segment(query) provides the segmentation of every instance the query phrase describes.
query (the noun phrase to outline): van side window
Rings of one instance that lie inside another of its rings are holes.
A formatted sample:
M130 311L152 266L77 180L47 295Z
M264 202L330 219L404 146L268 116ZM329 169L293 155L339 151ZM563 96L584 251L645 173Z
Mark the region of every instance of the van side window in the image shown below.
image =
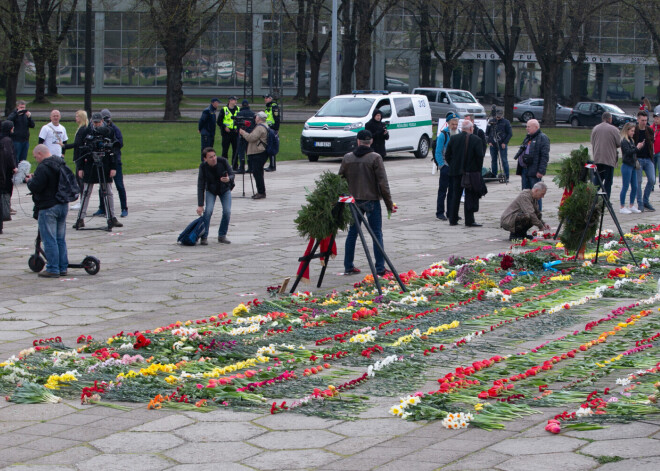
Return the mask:
M439 97L439 102L441 103L450 104L449 99L446 93L444 92L442 92Z
M390 118L391 116L391 107L390 100L388 99L384 99L380 101L379 101L376 108L379 109L382 113L382 119Z
M396 112L398 117L406 117L415 116L415 110L411 98L394 98L394 104Z
M423 95L427 97L429 102L436 102L437 92L438 91L419 89L414 92L417 94Z

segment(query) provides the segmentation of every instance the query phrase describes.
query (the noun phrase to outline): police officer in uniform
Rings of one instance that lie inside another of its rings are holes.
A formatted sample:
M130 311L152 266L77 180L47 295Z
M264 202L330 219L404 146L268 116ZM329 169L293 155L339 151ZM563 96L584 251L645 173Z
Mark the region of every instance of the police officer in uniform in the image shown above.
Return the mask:
M274 101L272 96L273 95L269 94L264 96L265 104L265 112L267 117L266 124L278 134L279 134L280 120L280 112L278 103ZM276 171L276 155L271 155L273 156L269 156L270 162L269 167L263 169L268 172Z
M231 159L233 170L238 168L237 154L238 142L238 129L233 119L240 110L240 109L237 105L237 99L234 95L228 98L228 105L223 107L220 112L218 118L217 123L221 130L222 142L222 157L228 159L228 152L230 144L232 148L232 157Z

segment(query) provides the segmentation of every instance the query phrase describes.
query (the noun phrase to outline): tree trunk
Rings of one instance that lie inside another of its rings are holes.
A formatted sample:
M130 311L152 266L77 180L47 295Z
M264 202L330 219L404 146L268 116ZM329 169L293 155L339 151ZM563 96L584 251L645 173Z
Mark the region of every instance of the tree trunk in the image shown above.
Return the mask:
M352 80L355 62L356 47L355 30L355 11L351 8L351 4L350 0L342 0L342 25L344 29L344 34L342 38L342 53L341 76L341 81L340 94L349 94L352 88Z
M420 56L419 61L421 84L422 87L432 86L431 79L431 71L432 57L431 49L428 38L428 33L430 28L429 19L429 11L427 2L422 2L420 5L420 19L419 23L420 45Z
M585 76L585 65L583 61L579 56L577 61L572 63L571 68L571 93L570 102L571 106L575 105L577 102L581 101L582 89L583 84Z
M32 49L32 55L35 66L35 96L34 103L47 103L48 101L45 97L46 75L46 64L45 55L40 51L36 49Z
M544 102L544 108L542 122L548 124L554 124L556 115L557 94L556 93L558 67L556 63L552 62L544 67L541 63L542 95Z
M48 91L48 96L54 97L58 95L57 75L58 67L58 62L57 57L51 57L48 61L48 83L47 87Z
M515 93L515 87L516 71L513 62L513 57L511 54L504 63L505 71L504 105L504 110L505 118L511 122L513 122L513 106L516 100Z
M372 44L371 37L372 30L368 23L368 18L363 18L364 22L361 20L358 34L357 53L355 68L355 72L356 88L359 90L366 90L371 88L369 83L370 79L372 60Z
M319 101L318 93L319 77L321 63L321 59L322 58L310 53L310 70L311 74L310 81L309 95L307 99L307 105L318 105Z
M22 53L20 58L10 57L6 63L4 71L6 78L7 85L6 88L6 97L4 115L7 116L15 109L17 98L17 86L19 73L22 60Z
M446 61L442 62L443 76L443 88L452 88L451 82L452 80L454 65L451 61Z
M304 27L305 21L305 17L308 13L306 12L304 0L298 0L298 12L296 18L296 52L297 74L298 79L297 84L296 99L303 100L305 99L306 89L306 73L307 51L307 32Z
M175 120L180 118L180 104L183 96L182 85L183 59L182 56L172 57L166 53L166 67L167 73L166 84L167 82L164 120Z

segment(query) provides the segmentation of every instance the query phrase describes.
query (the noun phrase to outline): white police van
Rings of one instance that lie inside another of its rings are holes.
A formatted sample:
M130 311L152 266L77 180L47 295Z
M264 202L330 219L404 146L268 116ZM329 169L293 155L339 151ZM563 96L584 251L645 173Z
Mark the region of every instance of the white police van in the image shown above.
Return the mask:
M316 162L320 156L342 156L355 149L357 133L365 127L366 123L370 120L375 109L381 109L383 122L387 123L389 138L386 142L386 152L412 152L418 158L426 158L433 134L431 112L427 97L423 95L392 93L385 91L354 91L353 95L337 95L331 99L311 118L304 125L300 142L302 153L307 156L310 162Z

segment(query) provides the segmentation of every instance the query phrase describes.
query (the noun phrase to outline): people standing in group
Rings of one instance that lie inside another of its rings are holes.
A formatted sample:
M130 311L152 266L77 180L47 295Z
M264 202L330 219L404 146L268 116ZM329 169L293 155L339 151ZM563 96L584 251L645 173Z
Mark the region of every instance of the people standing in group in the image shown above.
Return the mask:
M219 105L220 101L218 98L212 98L208 107L204 109L198 122L198 133L200 134L201 144L201 151L208 147L213 147L216 128L216 111ZM203 155L202 160L203 162Z
M505 179L508 183L509 177L509 166L507 158L508 152L508 144L513 135L511 124L504 116L503 110L497 110L496 115L495 123L491 124L489 123L486 129L486 133L491 156L491 171L496 177L498 174L498 154L501 160L502 168L505 175Z
M127 200L125 187L123 179L122 160L121 161L123 144L123 136L120 130L112 120L111 112L107 108L101 110L101 115L103 119L105 126L109 128L114 132L114 138L116 143L114 147L115 166L116 172L113 181L119 197L121 210L120 217L128 217ZM96 216L105 216L105 205L101 194L101 189L99 189L99 207L96 213L93 214Z
M458 224L459 218L458 214L461 196L463 192L462 179L466 172L472 173L481 172L483 164L484 155L482 142L480 138L473 134L474 125L469 119L461 122L461 133L450 138L444 157L449 167L449 191L448 218L450 225L454 226ZM480 227L483 226L475 221L473 207L464 204L465 227Z
M593 128L590 139L593 153L593 160L597 167L596 171L603 183L603 189L610 200L614 171L618 161L618 150L621 146L621 137L618 129L612 123L612 116L610 112L604 112L602 116L602 122ZM594 185L599 186L599 180L598 176L594 175Z
M239 136L237 156L237 159L232 158L232 166L235 170L236 173L241 174L245 173L245 161L246 151L248 147L247 142L242 135L241 130L251 133L255 125L255 113L251 110L248 99L243 99L240 110L236 116L236 119L239 123ZM253 171L250 167L248 171Z
M548 137L541 131L539 122L535 118L527 121L526 126L527 134L523 141L522 145L523 151L519 152L517 169L516 174L521 175L522 185L522 189L531 189L537 182L541 181L546 172L549 161L550 141ZM538 203L540 211L542 209L542 198Z
M634 140L636 144L643 143L643 145L637 153L637 158L640 166L637 170L637 193L638 209L641 211L655 211L655 209L651 204L649 198L654 189L655 179L655 170L653 162L654 154L654 142L655 138L653 130L648 125L648 116L646 112L640 110L637 115L637 125L635 129L635 133ZM647 182L642 193L642 172L646 174Z
M642 100L640 104L639 110L642 111L646 112L648 119L648 115L649 117L653 111L653 109L649 99L648 98L644 96L641 100Z
M439 171L439 183L436 207L436 218L440 220L446 221L447 217L445 213L445 203L449 207L448 193L449 185L449 168L444 159L445 152L451 136L459 134L458 125L459 121L459 117L456 113L450 112L446 114L445 126L441 129L438 123L438 129L434 159Z
M653 115L653 119L654 123L650 126L654 133L654 144L653 148L654 156L653 162L656 175L660 174L660 167L659 169L660 161L660 113L656 112Z
M13 189L13 177L17 170L17 165L14 152L15 150L11 137L14 126L14 121L6 120L0 124L0 234L2 234L4 221L11 220L10 200Z
M269 157L266 152L266 148L268 137L268 129L265 123L267 116L262 110L255 115L255 127L249 132L245 129L240 129L240 134L247 144L248 167L253 175L257 189L257 193L251 199L262 199L266 198L266 192L264 178L264 166Z
M484 156L486 155L486 151L488 147L487 138L485 131L478 127L477 123L475 121L473 113L466 113L463 118L470 120L473 124L473 134L481 139L483 148Z
M276 102L271 94L268 94L263 96L265 102L266 124L279 135L280 121L280 111L278 103ZM269 155L269 166L264 170L267 172L271 172L276 171L276 155Z
M370 120L365 124L365 129L371 132L372 138L372 142L371 146L372 150L376 152L384 159L386 156L386 146L385 141L389 139L389 134L387 128L387 124L382 122L382 113L380 109L375 109Z
M536 226L541 231L550 231L550 226L542 220L542 213L537 203L545 196L547 189L546 183L539 182L534 185L532 189L525 189L515 198L505 210L501 216L500 224L502 228L510 232L509 240L532 239L532 237L526 233L531 227Z
M204 161L199 168L197 186L197 197L198 201L197 214L204 217L205 229L201 236L200 245L209 245L207 240L216 197L218 197L222 205L222 217L218 232L218 242L225 244L232 243L226 237L230 220L232 199L231 194L234 178L234 173L226 157L217 157L215 150L209 147L202 151Z
M34 204L34 217L38 222L39 232L45 253L46 263L45 271L39 273L38 277L51 278L57 278L67 275L68 263L68 258L66 240L66 219L68 212L68 203L61 203L55 198L58 190L60 175L60 167L65 164L62 158L52 155L48 147L44 144L38 144L33 151L33 156L38 164L34 173L26 177L27 186L31 193Z
M16 109L10 113L7 119L13 122L14 127L13 133L11 138L13 142L16 165L20 162L27 159L29 147L30 128L35 128L35 123L32 119L30 111L26 109L26 102L20 99L17 103Z
M84 110L78 110L75 114L75 120L78 126L74 139L74 142L70 144L66 144L64 150L73 149L73 160L74 168L77 167L77 163L81 158L81 149L85 144L85 139L89 131L89 122L87 112ZM71 209L79 209L81 206L82 198L82 194L81 194L77 202L71 206ZM82 192L83 186L82 178L75 171L78 182L78 186Z
M397 212L391 197L387 175L382 157L371 148L372 136L367 129L357 132L357 148L352 152L346 154L343 158L338 174L347 180L350 194L355 198L355 203L360 212L365 215L368 223L375 235L373 247L376 274L382 276L387 274L384 255L378 246L384 247L382 228L381 201L382 198L389 214ZM345 274L358 274L362 271L354 266L355 245L358 235L358 230L359 221L354 221L349 228L345 243L344 268Z
M637 213L642 212L632 204L635 202L638 190L638 185L637 180L638 176L637 167L639 167L638 154L643 148L645 144L644 142L635 143L636 128L634 123L630 122L624 125L620 133L621 139L622 161L621 169L622 183L622 188L620 194L620 212L624 214ZM625 202L629 185L630 189L629 205L627 208Z
M43 144L47 146L53 156L62 157L64 148L68 140L68 136L66 130L63 125L60 124L61 114L58 110L51 110L50 117L51 121L42 127L39 134L39 144Z
M237 104L237 99L234 95L228 98L228 104L220 110L217 120L217 124L221 131L222 145L222 157L229 160L228 152L231 145L232 151L231 159L233 170L238 170L237 156L239 135L237 126L234 118L241 111Z

